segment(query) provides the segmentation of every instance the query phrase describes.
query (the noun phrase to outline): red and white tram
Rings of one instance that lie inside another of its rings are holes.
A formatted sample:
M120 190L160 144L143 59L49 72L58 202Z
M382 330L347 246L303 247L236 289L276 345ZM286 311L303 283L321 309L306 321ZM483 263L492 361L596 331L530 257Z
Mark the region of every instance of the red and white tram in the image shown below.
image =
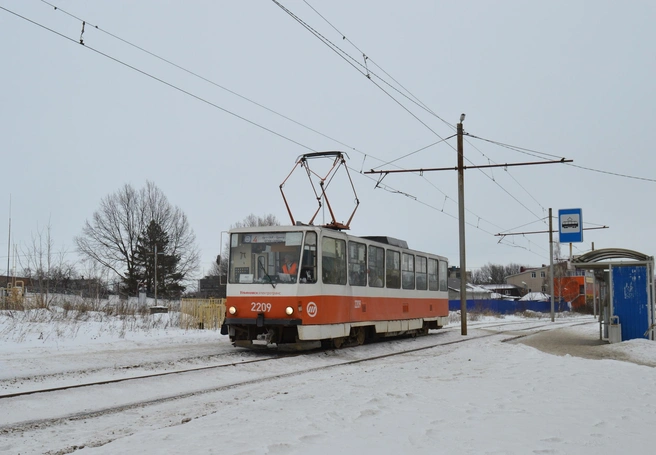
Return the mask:
M275 347L290 350L363 344L366 340L388 336L427 334L429 329L436 329L446 325L448 316L447 259L441 256L410 250L405 241L384 237L357 237L335 229L309 225L240 228L230 231L230 251L227 292L227 315L221 332L228 335L235 346L255 348Z

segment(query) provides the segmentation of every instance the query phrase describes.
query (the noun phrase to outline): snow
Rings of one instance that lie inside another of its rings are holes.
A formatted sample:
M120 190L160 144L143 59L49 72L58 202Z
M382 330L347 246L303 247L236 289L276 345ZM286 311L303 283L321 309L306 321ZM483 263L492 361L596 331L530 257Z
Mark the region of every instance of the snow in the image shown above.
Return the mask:
M0 453L17 454L58 453L95 454L138 453L194 454L199 453L244 454L387 454L410 453L520 454L533 453L574 454L635 453L653 450L652 430L656 421L656 343L640 340L594 346L595 353L610 359L597 360L545 353L516 341L502 342L527 329L566 331L593 345L598 338L598 326L589 315L556 319L483 318L468 322L468 336L461 336L459 321L424 338L385 341L359 347L250 363L268 356L234 348L217 332L178 329L175 313L120 318L92 312L81 314L42 310L28 313L0 312L0 395L21 390L178 369L239 361L245 364L135 384L129 382L60 392L61 397L39 394L0 400ZM123 411L85 418L70 417L90 409L107 409L113 406L126 406ZM423 348L410 353L357 363L348 362L412 348ZM199 392L180 401L162 399L186 390ZM33 421L60 416L70 416L55 424L42 425ZM163 401L133 407L129 405L155 396ZM233 384L252 379L240 387Z
M530 292L518 300L523 301L541 301L539 302L551 300L550 299L550 295L540 292Z

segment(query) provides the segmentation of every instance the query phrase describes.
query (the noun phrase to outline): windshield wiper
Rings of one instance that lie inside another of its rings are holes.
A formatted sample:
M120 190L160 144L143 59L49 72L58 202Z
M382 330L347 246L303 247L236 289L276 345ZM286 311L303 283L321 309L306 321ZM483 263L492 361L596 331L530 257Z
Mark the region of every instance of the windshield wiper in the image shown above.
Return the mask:
M263 262L263 258L260 256L258 259L258 264L268 279L273 288L275 289L276 286L271 277L267 272Z

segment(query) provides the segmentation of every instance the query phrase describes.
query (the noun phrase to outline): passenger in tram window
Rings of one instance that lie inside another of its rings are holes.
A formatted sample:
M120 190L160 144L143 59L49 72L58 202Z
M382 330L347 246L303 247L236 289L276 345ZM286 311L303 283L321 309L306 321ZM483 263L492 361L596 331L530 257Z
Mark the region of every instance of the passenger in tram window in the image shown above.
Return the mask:
M369 275L369 286L372 287L383 287L383 281L381 276L377 274L374 270L371 269L368 271Z
M294 261L291 254L285 254L284 258L284 262L282 268L282 272L291 275L295 276L297 272L298 266L297 262Z

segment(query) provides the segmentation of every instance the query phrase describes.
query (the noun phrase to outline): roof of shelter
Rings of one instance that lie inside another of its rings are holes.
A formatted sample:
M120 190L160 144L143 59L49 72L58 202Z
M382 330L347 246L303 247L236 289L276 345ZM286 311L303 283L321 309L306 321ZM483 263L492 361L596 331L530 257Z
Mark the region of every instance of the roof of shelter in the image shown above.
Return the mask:
M611 264L621 264L623 259L635 261L652 261L654 257L635 251L626 249L614 248L608 248L606 249L594 250L577 257L573 264L576 268L599 268Z

